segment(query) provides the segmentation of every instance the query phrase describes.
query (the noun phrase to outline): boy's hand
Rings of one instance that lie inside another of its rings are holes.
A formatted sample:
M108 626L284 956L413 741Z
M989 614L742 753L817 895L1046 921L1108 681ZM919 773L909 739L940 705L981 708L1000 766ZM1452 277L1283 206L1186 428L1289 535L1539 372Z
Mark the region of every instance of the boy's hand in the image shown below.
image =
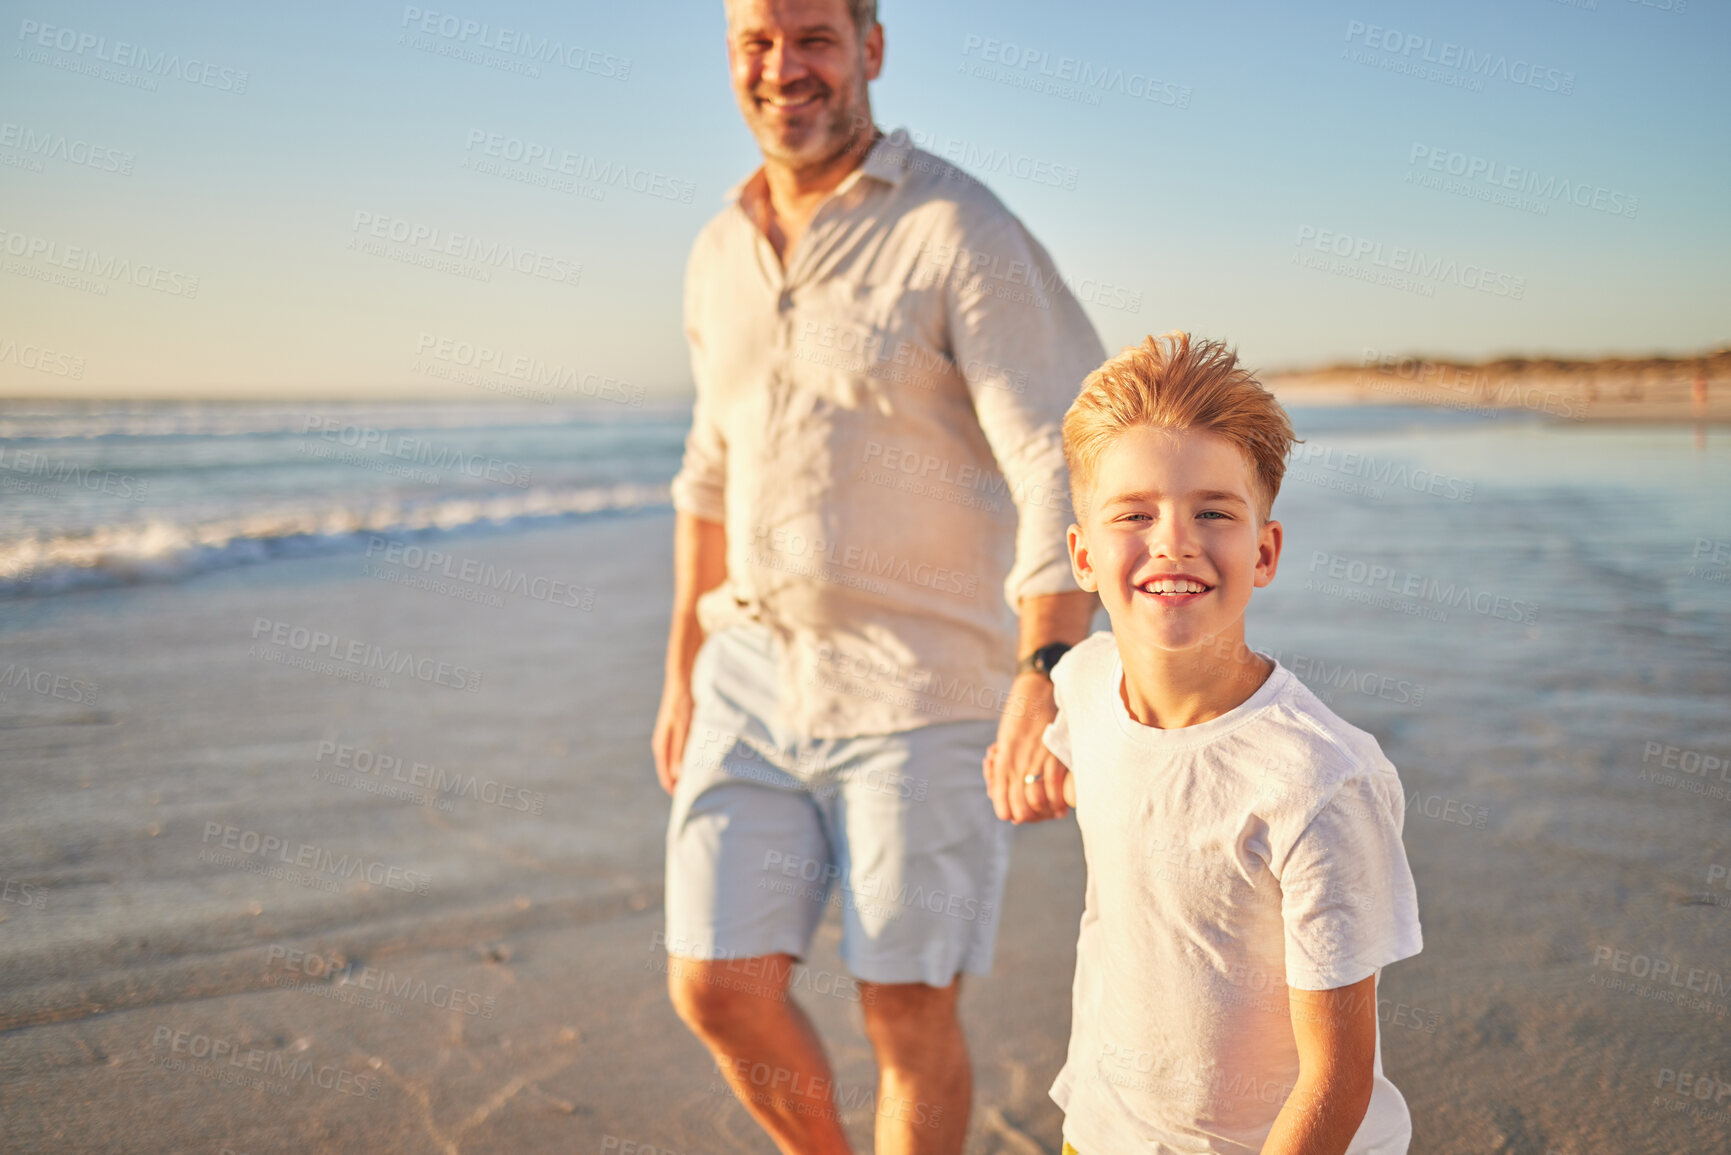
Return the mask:
M1068 770L1042 743L1043 730L1057 715L1052 684L1045 676L1024 672L1013 683L1000 724L997 742L989 748L981 769L998 819L1020 823L1065 817L1075 795L1068 781ZM1034 782L1027 782L1028 775L1037 775Z

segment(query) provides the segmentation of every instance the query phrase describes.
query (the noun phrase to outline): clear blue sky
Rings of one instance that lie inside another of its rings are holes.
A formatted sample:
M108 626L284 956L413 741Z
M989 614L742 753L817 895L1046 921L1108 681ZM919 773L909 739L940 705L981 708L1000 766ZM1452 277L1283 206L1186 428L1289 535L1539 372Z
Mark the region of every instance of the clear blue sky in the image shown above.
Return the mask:
M683 262L694 233L757 159L726 85L720 1L387 3L4 2L0 38L0 394L72 396L488 395L429 375L469 346L676 398L691 388L678 315ZM872 95L877 118L971 164L1042 240L1083 295L1109 349L1175 327L1228 338L1263 367L1357 358L1365 348L1461 356L1698 350L1731 339L1731 69L1731 15L1706 0L1516 0L1054 4L1046 0L883 0L888 61ZM574 188L554 189L512 178L544 170L484 155L488 138L574 154ZM643 186L581 184L583 163ZM502 44L500 28L526 34L542 62ZM574 66L545 60L544 41L562 45ZM484 262L507 248L529 271ZM1104 84L1073 88L1081 71Z

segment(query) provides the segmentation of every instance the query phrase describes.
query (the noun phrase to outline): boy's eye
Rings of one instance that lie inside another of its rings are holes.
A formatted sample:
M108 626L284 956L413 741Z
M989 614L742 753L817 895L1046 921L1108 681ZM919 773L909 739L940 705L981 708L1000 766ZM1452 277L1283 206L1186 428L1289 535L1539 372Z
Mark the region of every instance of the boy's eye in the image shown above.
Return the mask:
M1199 513L1197 517L1204 518L1229 519L1230 515L1222 511L1210 510Z

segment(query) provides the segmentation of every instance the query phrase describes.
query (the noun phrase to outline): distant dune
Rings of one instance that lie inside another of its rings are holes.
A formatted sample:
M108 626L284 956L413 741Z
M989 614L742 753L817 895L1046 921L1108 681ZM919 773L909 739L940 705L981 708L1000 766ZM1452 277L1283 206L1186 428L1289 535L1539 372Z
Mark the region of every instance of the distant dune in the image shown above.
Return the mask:
M1590 420L1731 423L1731 346L1689 356L1579 360L1516 357L1476 363L1368 354L1360 364L1338 364L1313 369L1270 371L1262 376L1271 390L1292 403L1356 405L1419 404L1462 410L1526 410L1563 419Z

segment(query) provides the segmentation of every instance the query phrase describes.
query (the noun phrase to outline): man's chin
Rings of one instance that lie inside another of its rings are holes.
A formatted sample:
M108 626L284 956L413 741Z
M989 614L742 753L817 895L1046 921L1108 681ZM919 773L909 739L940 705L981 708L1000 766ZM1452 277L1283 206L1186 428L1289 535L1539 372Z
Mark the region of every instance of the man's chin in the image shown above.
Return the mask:
M764 156L790 167L803 167L826 162L839 146L826 139L814 127L792 133L768 126L757 134L757 141Z

